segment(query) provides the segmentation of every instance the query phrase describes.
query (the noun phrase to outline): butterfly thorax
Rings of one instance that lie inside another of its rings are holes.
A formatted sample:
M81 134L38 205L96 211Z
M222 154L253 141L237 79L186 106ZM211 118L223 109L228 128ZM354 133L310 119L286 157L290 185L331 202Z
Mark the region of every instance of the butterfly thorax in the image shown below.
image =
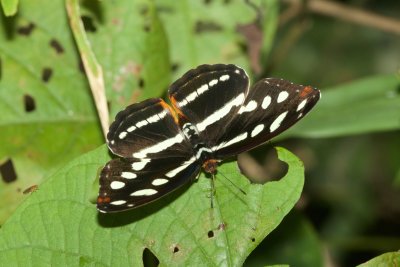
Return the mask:
M202 163L202 167L206 173L215 173L216 171L218 161L214 159L214 155L212 150L200 139L199 133L195 125L190 123L186 123L182 126L182 130L185 136L189 141L193 147L195 156L198 161Z

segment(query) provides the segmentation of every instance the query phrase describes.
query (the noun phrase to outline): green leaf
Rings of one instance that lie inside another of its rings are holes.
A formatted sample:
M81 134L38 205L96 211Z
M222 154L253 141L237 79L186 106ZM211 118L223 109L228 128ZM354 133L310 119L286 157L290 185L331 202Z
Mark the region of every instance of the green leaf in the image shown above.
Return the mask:
M0 88L0 138L2 142L0 152L0 162L11 158L17 175L17 181L8 184L0 183L0 196L3 200L0 204L0 225L26 196L20 192L33 184L38 184L45 174L54 170L74 157L96 147L102 143L102 137L98 124L85 76L79 69L79 60L68 26L63 1L45 1L24 1L20 6L20 11L17 17L4 19L4 27L0 27L0 57L1 65ZM55 42L62 48L62 52L58 52L54 47Z
M323 247L321 242L318 238L318 234L307 219L296 212L292 211L275 230L268 236L264 240L254 251L246 261L244 266L261 266L265 264L281 263L283 261L291 266L301 267L316 266L323 266Z
M257 17L257 12L250 4L246 4L246 1L200 1L194 0L170 1L158 0L156 3L163 24L166 29L170 44L172 62L178 67L175 77L177 78L187 70L201 64L210 63L221 63L228 62L237 64L250 72L248 55L242 51L242 47L247 45L244 36L238 33L237 26L254 23ZM269 33L264 38L272 37L276 26L277 21L278 1L265 0L261 1L255 1L255 5L267 13L263 22L264 33ZM264 44L263 48L266 55L269 50L273 39L264 39ZM268 8L268 10L263 10L263 8Z
M0 156L0 165L9 158L13 162L18 179L10 184L0 183L0 224L2 224L15 208L26 196L20 192L33 184L38 184L44 176L79 155L101 145L104 141L86 77L80 69L80 60L68 24L64 1L21 1L18 17L4 18L4 24L0 29L0 136L1 143ZM104 2L92 1L83 11L87 19L92 19L97 31L89 33L94 51L102 64L113 116L123 107L141 98L160 95L169 82L169 70L167 42L151 1L133 1ZM34 102L33 110L25 111L30 102ZM143 88L138 88L138 80L143 80ZM148 10L142 15L136 14L143 9ZM144 30L144 24L151 28L148 32Z
M5 15L8 16L12 16L16 14L18 6L18 0L1 0L1 4Z
M92 186L97 183L96 179L99 170L109 159L106 146L103 146L71 162L62 169L50 177L21 205L0 230L0 262L6 262L16 266L25 266L25 264L63 266L77 265L83 261L87 264L106 266L141 266L143 249L148 248L164 266L195 266L200 264L212 266L240 266L253 249L278 225L298 200L304 183L304 169L301 161L288 151L277 147L278 157L289 165L288 172L281 180L270 182L264 185L251 184L246 178L240 175L236 162L225 163L218 170L247 192L244 196L220 175L216 175L215 209L210 209L210 200L207 196L210 192L210 181L202 174L197 182L178 190L161 200L136 210L117 214L99 214L90 200Z
M400 264L400 252L396 251L398 252L391 252L383 254L363 264L357 266L362 267L376 267L395 266L399 266Z
M320 138L359 134L400 129L400 79L394 75L381 75L379 76L371 77L332 88L326 89L322 88L322 98L310 114L295 126L280 137L296 136Z
M94 1L83 6L81 11L87 24L94 28L86 33L93 47L93 51L103 68L107 97L110 102L110 113L112 119L123 108L130 104L152 97L160 96L166 89L170 82L170 70L168 42L154 5L151 0L139 0L133 1L126 0L122 1Z

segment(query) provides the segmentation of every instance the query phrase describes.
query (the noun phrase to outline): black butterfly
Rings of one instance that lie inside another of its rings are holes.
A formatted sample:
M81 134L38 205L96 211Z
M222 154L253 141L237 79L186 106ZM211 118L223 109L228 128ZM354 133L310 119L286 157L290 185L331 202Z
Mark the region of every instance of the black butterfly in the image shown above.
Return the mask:
M189 71L169 87L169 97L172 105L168 105L162 98L152 98L130 106L118 113L109 130L107 141L110 150L120 157L109 161L103 169L100 176L100 188L97 203L98 210L102 212L116 212L135 208L144 205L169 193L186 183L193 181L202 169L208 173L215 174L218 162L260 145L290 127L310 111L320 98L320 91L309 86L296 85L282 79L270 78L263 79L250 88L248 77L244 70L234 65L216 65L202 65Z

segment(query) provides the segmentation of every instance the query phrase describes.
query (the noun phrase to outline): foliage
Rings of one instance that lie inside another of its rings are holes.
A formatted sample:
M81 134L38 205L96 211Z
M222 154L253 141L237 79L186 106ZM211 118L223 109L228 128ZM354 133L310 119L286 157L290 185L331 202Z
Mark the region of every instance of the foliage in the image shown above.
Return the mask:
M334 258L343 259L343 250L336 247L353 247L339 238L358 234L375 220L374 213L385 213L384 202L371 193L371 185L365 182L371 166L379 165L378 177L388 177L391 187L376 186L392 204L399 182L397 135L400 125L400 108L399 77L389 60L384 60L385 71L377 71L364 62L378 62L379 58L370 52L381 44L365 45L380 34L365 30L340 30L337 38L330 38L335 32L320 20L314 25L319 31L302 39L287 53L287 40L292 40L290 29L285 39L285 26L278 29L281 3L275 0L241 1L191 1L138 0L132 1L82 1L80 5L82 18L91 50L102 67L111 120L120 109L133 102L162 95L170 83L189 69L203 63L232 63L243 66L253 78L267 74L322 85L322 99L309 116L276 140L292 137L319 138L303 142L300 146L311 148L317 167L312 168L310 158L299 152L305 160L308 180L304 194L311 199L309 206L326 205L334 211L318 234L312 225L320 223L319 215L303 216L290 216L281 224L283 218L298 200L303 184L303 170L298 159L285 150L279 148L279 156L290 165L288 174L279 181L252 186L239 174L234 163L223 164L219 170L248 192L244 197L218 177L217 200L220 205L210 211L207 195L208 181L204 177L188 188L182 189L160 202L135 212L101 217L88 199L94 197L97 186L96 175L108 158L101 130L80 55L70 28L64 1L31 1L1 0L0 37L0 167L6 162L12 163L17 179L7 183L0 180L0 222L2 226L0 237L0 259L18 265L97 265L142 264L143 249L148 248L165 265L176 263L194 264L207 258L209 265L240 265L257 245L268 235L257 250L276 250L273 256L260 252L256 258L250 257L247 263L308 265L323 264L321 239L331 244ZM398 253L394 252L366 262L366 267L398 260ZM395 236L391 242L384 242L379 251L390 251L400 243ZM347 54L337 47L339 41L353 40ZM389 44L376 54L386 53L386 58L397 58ZM22 191L35 183L39 185L38 191L25 196ZM303 258L293 256L293 251L312 251ZM349 66L358 60L358 74L350 73ZM284 240L290 245L279 247L275 240ZM302 21L297 21L292 28L301 30ZM287 54L285 63L278 64L282 54ZM383 132L382 137L369 134ZM343 169L344 161L352 164ZM218 228L223 221L226 229ZM279 225L273 235L268 234ZM395 214L397 208L389 205ZM254 22L259 18L260 27Z

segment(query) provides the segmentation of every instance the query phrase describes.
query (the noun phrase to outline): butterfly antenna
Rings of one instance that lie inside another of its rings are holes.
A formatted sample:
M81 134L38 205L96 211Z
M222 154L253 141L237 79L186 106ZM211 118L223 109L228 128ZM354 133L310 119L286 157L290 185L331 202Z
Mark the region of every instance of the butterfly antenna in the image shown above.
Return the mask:
M219 172L225 179L239 191L245 195L247 195L247 193L241 188L233 182L223 174L224 173Z

